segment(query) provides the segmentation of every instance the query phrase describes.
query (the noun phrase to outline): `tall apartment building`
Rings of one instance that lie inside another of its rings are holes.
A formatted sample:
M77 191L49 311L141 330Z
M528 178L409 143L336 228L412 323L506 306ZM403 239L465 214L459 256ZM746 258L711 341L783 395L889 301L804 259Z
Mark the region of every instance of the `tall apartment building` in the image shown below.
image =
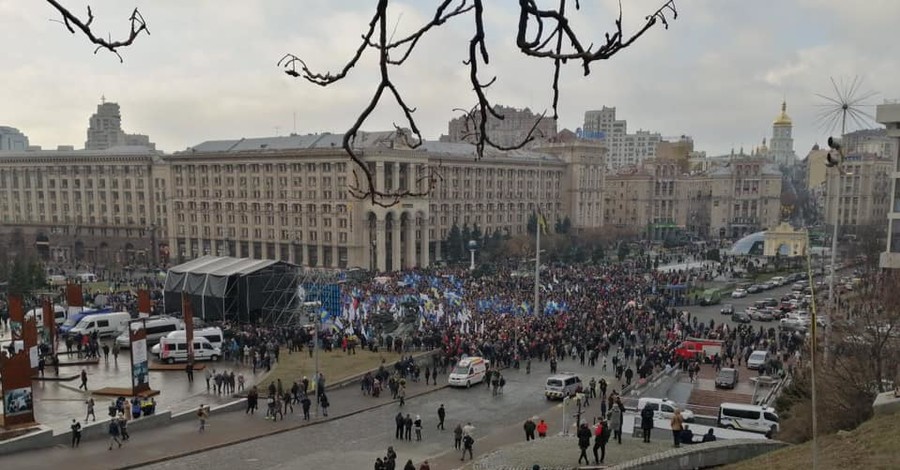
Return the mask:
M880 158L890 159L897 151L897 144L896 140L888 136L887 129L881 128L859 130L845 134L842 143L846 152L857 154L873 154Z
M24 151L28 149L29 145L28 137L17 129L12 127L0 126L0 151Z
M156 242L166 240L165 176L154 177L160 166L159 154L144 147L120 148L113 150L49 150L1 153L0 158L0 245L28 251L35 250L50 260L76 260L99 265L149 263L167 251Z
M108 102L104 100L97 108L97 112L90 117L85 149L90 150L103 150L121 146L142 146L151 149L155 149L155 144L151 143L147 135L137 134L126 134L122 129L120 108L117 103Z
M637 164L644 160L655 156L657 146L662 139L661 134L640 130L633 134L627 133L627 121L616 119L616 108L603 106L601 110L592 110L585 113L583 126L580 132L580 136L586 139L602 141L608 147L607 168L614 169Z
M536 142L552 140L557 136L557 122L551 117L543 117L534 113L528 108L520 109L498 105L493 109L504 118L501 119L489 114L487 124L487 133L492 142L502 147L510 147L517 146L527 138L529 133L534 128L533 136ZM461 142L474 143L476 139L480 118L477 114L474 121L465 116L461 116L451 120L448 125L448 134L440 137L440 142Z
M900 269L900 185L898 181L900 177L900 100L886 102L876 107L876 121L886 126L886 136L892 140L890 160L892 164L890 170L889 204L890 208L887 218L889 224L886 251L881 254L880 261L880 267L890 269Z
M765 158L740 155L726 165L719 166L708 173L710 188L710 236L739 238L752 233L777 226L781 218L781 204L782 174L775 165Z
M884 223L890 206L889 198L892 162L872 154L849 154L845 158L842 168L843 172L832 170L826 172L826 182L824 194L825 221L829 226L837 222L845 231L852 230L857 226L864 226ZM837 199L840 191L840 200Z

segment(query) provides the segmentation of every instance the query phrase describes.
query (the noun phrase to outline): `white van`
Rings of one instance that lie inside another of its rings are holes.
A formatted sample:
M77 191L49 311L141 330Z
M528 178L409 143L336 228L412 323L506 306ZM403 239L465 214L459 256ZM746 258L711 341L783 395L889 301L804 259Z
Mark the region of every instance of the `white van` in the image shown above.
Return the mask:
M147 318L146 323L146 334L147 344L152 345L157 344L161 338L175 331L184 330L184 324L182 320L173 317L165 316ZM127 329L116 338L116 343L123 348L130 348L130 335Z
M80 273L75 276L75 278L83 283L93 283L98 281L98 277L93 273L85 272L87 273Z
M647 397L639 399L637 410L639 414L648 404L654 412L654 419L671 419L676 408L681 410L682 417L685 422L693 422L695 417L692 411L687 409L683 406L679 405L673 401L666 398L654 398Z
M484 380L490 362L480 357L467 357L460 360L458 364L448 376L448 383L450 386L469 387Z
M204 338L211 343L214 348L222 349L224 338L222 330L217 327L206 327L208 328L196 329L193 330L193 336L195 339L200 337ZM160 343L164 340L174 340L178 339L182 340L186 340L186 332L183 328L169 333L160 339ZM161 355L161 345L157 344L151 348L151 354Z
M547 378L545 385L545 395L546 399L562 399L573 394L580 392L582 389L582 382L579 376L571 373L561 373Z
M97 331L98 337L112 336L116 336L126 329L131 318L130 312L112 312L89 315L82 318L68 333L70 336L79 335L90 335Z
M165 337L160 340L160 360L170 364L177 362L187 361L188 357L188 353L187 342L185 338L170 339ZM194 360L199 361L207 361L205 360L218 361L222 355L220 349L213 346L206 338L201 337L197 337L193 339Z
M777 432L779 427L779 419L774 408L755 405L731 403L721 403L718 415L718 426L730 429L734 429L753 432L766 433L771 430Z
M28 311L25 315L25 319L34 318L38 329L42 329L44 324L43 321L43 308L39 307ZM66 318L66 309L60 305L53 305L54 315L54 320L57 326L58 326L65 322Z

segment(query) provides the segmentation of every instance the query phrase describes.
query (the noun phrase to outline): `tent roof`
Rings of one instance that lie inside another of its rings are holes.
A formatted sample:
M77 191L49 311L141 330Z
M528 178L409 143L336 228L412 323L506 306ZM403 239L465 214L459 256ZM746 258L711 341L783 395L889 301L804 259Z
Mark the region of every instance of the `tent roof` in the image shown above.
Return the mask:
M269 260L260 260L245 258L221 257L207 255L202 257L195 259L169 269L170 272L184 274L195 274L219 276L246 275L251 274L278 263L282 263L281 261Z

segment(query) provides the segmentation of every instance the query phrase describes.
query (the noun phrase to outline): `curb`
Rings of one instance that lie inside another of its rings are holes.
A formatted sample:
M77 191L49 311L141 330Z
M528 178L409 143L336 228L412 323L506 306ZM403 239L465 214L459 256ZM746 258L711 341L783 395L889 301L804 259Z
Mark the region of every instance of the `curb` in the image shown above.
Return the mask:
M247 442L307 427L339 420L386 406L397 402L400 400L392 400L388 402L374 405L340 415L336 415L322 420L300 424L270 431L260 434L252 436L240 438L227 442L212 445L201 448L152 459L119 467L114 468L118 470L129 470L189 456L217 449ZM449 385L442 385L431 389L405 397L408 400L429 394L447 388Z

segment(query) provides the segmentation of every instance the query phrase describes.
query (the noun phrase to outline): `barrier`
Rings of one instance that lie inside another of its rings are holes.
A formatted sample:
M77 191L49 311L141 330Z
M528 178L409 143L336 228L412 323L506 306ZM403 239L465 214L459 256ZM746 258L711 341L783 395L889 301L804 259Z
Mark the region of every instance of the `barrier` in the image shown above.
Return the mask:
M41 425L37 431L0 442L0 455L4 455L32 449L51 446L54 442L54 437L52 433L52 429L46 426Z
M667 451L647 456L611 467L617 470L671 470L705 468L711 468L734 463L755 457L787 446L788 444L774 440L740 439L736 440L721 440L713 442L687 445Z

